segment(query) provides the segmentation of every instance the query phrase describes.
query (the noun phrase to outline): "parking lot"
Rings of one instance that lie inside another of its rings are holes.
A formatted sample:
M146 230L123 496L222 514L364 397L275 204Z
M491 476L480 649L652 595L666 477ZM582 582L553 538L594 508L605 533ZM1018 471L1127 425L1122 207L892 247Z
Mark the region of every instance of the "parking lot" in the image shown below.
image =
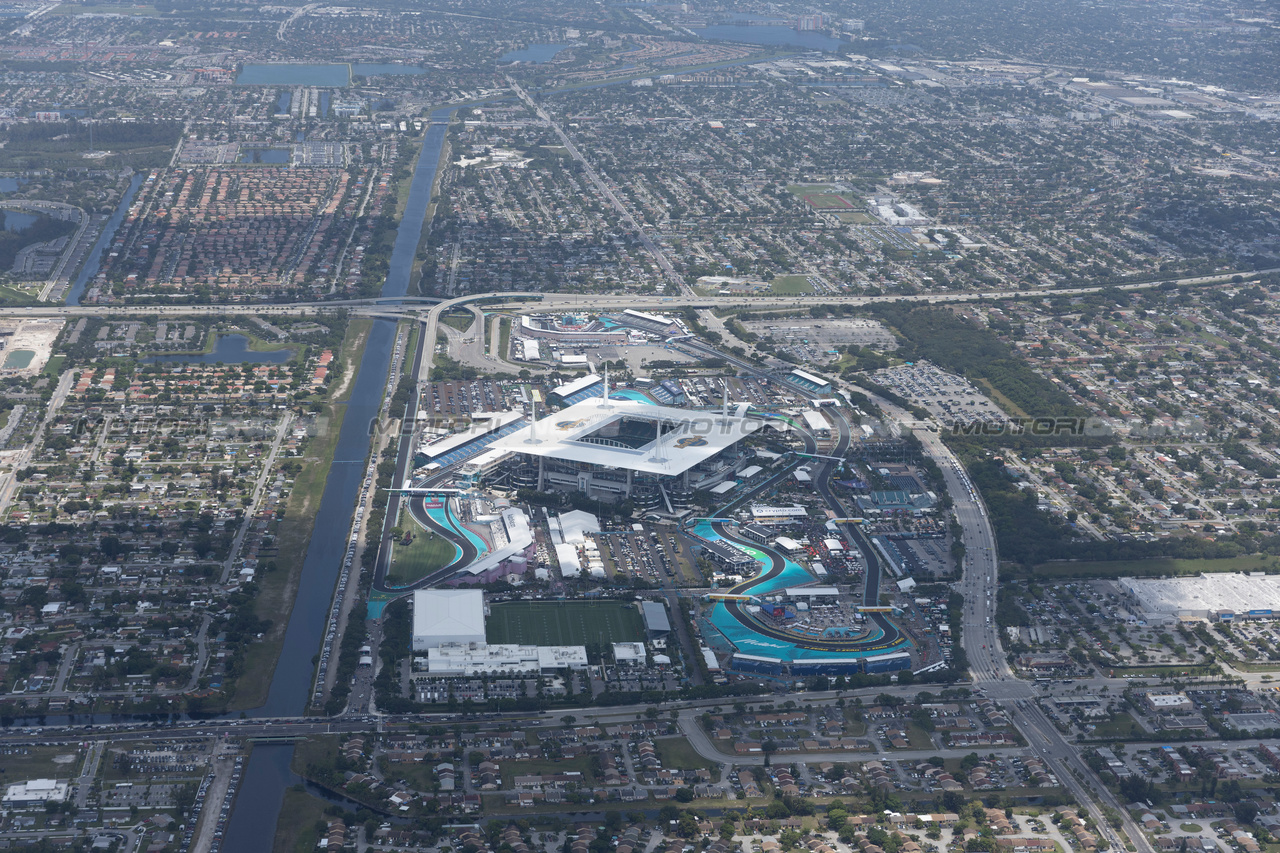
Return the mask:
M499 384L491 381L466 381L451 380L430 383L423 397L423 410L441 416L469 415L474 412L503 411L520 407L524 398L523 386L510 383Z
M915 404L924 408L934 417L945 424L981 422L995 424L1004 423L1007 419L997 406L969 381L957 375L945 372L929 362L918 362L914 364L882 369L872 374L874 380Z

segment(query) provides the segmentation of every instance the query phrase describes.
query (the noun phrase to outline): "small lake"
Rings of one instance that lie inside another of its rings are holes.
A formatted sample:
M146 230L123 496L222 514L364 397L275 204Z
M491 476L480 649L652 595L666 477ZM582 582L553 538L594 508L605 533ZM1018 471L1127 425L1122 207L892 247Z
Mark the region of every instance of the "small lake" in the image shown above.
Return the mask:
M12 192L16 191L29 180L24 178L4 177L0 177L0 192Z
M201 364L238 364L242 363L263 364L283 364L292 358L294 351L289 349L258 352L249 350L249 338L243 334L218 335L213 351L208 353L164 354L141 359L143 364L166 363Z
M38 216L35 214L12 210L4 210L4 231L16 233L24 231L37 221Z
M371 77L381 75L419 75L425 73L425 69L415 66L386 63L275 63L271 64L245 64L236 79L238 85L310 86L336 88L350 85L352 76Z
M565 44L530 44L524 50L511 51L499 57L501 62L520 62L541 63L551 61L556 55L572 46Z
M843 42L818 32L802 32L786 26L751 26L731 25L717 25L691 30L703 38L730 41L767 46L792 47L799 47L816 50L836 51Z
M236 79L237 85L278 85L332 87L344 87L350 84L350 67L345 64L245 64Z
M292 93L287 91L282 93L281 93L277 101L276 114L283 114L289 112L290 107L292 100Z
M260 163L271 164L289 164L292 159L291 149L287 147L250 147L242 146L236 162L244 164L256 164Z

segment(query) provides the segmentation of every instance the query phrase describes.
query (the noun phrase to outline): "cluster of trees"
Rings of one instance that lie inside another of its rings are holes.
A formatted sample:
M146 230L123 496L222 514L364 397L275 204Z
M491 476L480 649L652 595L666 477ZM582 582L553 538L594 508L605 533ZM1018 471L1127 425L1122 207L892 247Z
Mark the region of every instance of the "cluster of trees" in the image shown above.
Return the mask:
M1120 540L1097 541L1080 537L1067 521L1039 508L1037 493L1032 489L1020 489L1002 463L993 457L966 461L970 477L983 496L999 545L1001 558L1030 570L1037 564L1055 560L1080 560L1097 561L1154 559L1158 558L1201 559L1234 557L1253 553L1280 554L1280 536L1248 526L1235 533L1212 539L1193 537L1171 537L1154 541Z
M1033 417L1083 416L1085 412L1071 397L1036 372L989 329L978 326L945 309L906 306L901 304L886 304L875 307L875 314L898 331L904 340L898 354L907 361L926 360L975 381L987 383L1026 415Z

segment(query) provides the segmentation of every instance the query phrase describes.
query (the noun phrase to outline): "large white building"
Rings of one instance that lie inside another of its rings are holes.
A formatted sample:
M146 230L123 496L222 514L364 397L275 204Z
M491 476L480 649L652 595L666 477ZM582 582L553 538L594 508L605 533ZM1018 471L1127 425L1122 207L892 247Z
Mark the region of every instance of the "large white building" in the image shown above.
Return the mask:
M427 675L447 677L505 674L546 673L564 669L578 669L587 667L586 646L545 646L506 644L487 644L486 639L486 612L482 590L425 589L414 592L412 650L418 657L417 669L422 670L421 656L425 655Z
M48 779L35 779L9 785L3 798L2 805L5 810L17 810L43 807L48 802L66 802L69 790L69 783Z
M742 459L735 446L762 426L760 421L727 411L694 411L610 398L603 389L601 396L589 398L504 437L493 444L493 449L513 452L518 460L514 478L518 486L539 491L577 492L598 500L615 501L634 498L643 506L658 507L688 498L694 490L710 488L733 475Z
M464 643L445 643L427 651L428 674L432 676L453 677L533 673L547 674L564 669L584 669L588 664L585 646L543 646L504 644Z
M1236 619L1280 619L1280 576L1257 573L1207 573L1199 576L1170 578L1121 578L1115 583L1126 596L1126 604L1137 619L1155 624L1198 619L1224 621Z
M426 589L415 592L413 598L413 619L412 648L414 652L423 652L446 643L485 643L485 608L482 590L460 589L456 590L436 589Z

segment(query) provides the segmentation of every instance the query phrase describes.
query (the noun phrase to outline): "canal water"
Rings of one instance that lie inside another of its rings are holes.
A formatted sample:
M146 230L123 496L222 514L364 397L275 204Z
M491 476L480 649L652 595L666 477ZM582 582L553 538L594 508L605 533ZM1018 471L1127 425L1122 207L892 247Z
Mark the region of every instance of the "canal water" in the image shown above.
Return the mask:
M123 197L101 232L99 237L85 261L79 274L69 290L66 301L67 305L78 306L88 282L99 270L103 253L112 240L131 205L144 179L144 174L138 173L133 176Z
M248 713L253 716L299 716L305 709L310 695L315 666L312 661L321 648L331 600L339 573L371 441L371 428L380 411L397 326L393 320L374 320L352 389L302 571L302 578L265 705ZM243 782L229 821L222 849L239 853L269 853L286 787L295 781L288 768L294 750L290 747L255 747L247 764ZM430 198L452 107L433 112L414 174L404 215L396 237L382 296L403 296L407 293L414 258Z

